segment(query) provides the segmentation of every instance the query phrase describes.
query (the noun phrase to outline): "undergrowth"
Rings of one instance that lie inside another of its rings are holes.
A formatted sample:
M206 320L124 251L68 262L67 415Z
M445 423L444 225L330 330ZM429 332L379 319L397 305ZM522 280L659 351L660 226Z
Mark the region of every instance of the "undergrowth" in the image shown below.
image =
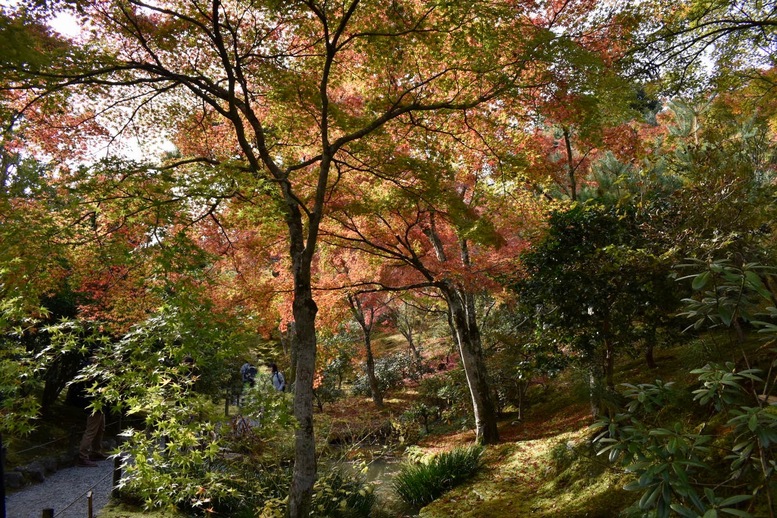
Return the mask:
M470 478L477 472L481 465L481 457L484 450L482 446L474 445L440 453L432 457L428 461L415 464L406 464L394 478L394 489L407 504L418 507L428 504L450 489Z

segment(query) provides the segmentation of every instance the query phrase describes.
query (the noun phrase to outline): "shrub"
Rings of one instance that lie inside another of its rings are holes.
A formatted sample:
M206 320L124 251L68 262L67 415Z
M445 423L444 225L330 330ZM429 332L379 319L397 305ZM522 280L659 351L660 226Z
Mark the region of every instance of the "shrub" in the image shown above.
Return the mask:
M450 422L460 419L469 419L471 414L471 399L463 369L457 369L441 373L424 378L421 382L418 389L420 402L430 408L437 408L439 419Z
M402 416L403 420L415 421L422 425L426 434L430 434L430 424L438 420L440 415L440 411L439 407L426 405L423 401L419 403L414 403Z
M341 388L342 380L345 370L345 361L341 356L330 361L322 371L315 376L314 383L314 389L313 394L319 411L323 411L323 407L325 403L331 403L339 399L344 396L344 392Z
M593 440L599 454L607 454L611 462L619 462L635 477L624 489L644 492L638 504L641 511L667 517L673 512L681 516L717 516L717 512L738 516L751 516L739 508L744 501L755 507L764 498L769 509L773 508L771 480L776 463L772 446L777 443L777 416L756 396L763 381L757 369L737 370L732 362L724 366L711 364L690 372L698 375L702 386L693 392L695 400L714 411L713 418L724 419L730 436L713 445L714 436L706 432L711 420L692 431L681 421L663 427L653 419L672 396L672 384L658 381L654 384L625 385L624 396L629 400L625 412L604 418L592 426L600 432ZM728 449L726 460L732 461L728 469L710 464L719 454L715 450ZM777 366L777 359L771 365Z
M417 507L421 507L431 502L449 490L470 478L477 472L481 465L481 457L484 450L482 446L477 445L464 448L457 448L448 452L444 452L434 456L426 463L404 465L396 476L393 485L394 489L407 504Z
M375 359L375 373L379 386L379 390L383 393L391 389L399 387L402 385L405 378L409 377L413 367L411 358L406 353L397 353L381 358ZM356 395L371 396L368 377L366 373L366 367L363 367L364 373L355 380L351 391Z
M341 465L334 465L331 469L319 474L314 486L312 508L314 516L332 518L358 518L370 516L376 499L373 486L365 482L364 476L351 474ZM282 517L286 515L286 497L279 497L265 502L259 516L264 517Z
M169 400L175 401L174 383L167 383L158 387L150 387L146 398L147 430L126 430L122 450L129 454L123 468L123 478L119 486L125 496L142 501L147 509L172 505L197 514L207 507L225 515L238 517L251 512L265 500L286 495L291 477L291 450L294 424L290 394L275 391L265 376L244 393L243 415L229 424L214 424L208 420L201 422L199 417L207 406L202 401L206 398L189 392L172 405Z

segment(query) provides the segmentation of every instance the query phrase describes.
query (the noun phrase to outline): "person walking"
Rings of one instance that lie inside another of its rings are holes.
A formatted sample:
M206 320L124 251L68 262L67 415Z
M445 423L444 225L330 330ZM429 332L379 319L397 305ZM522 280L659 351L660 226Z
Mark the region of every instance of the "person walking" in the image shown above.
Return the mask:
M255 377L258 371L254 365L249 362L246 362L241 366L240 371L241 377L244 385L248 385L252 388L255 384Z
M273 386L276 390L281 392L285 391L286 385L285 379L282 373L278 369L277 365L274 363L270 363L271 375L271 379Z
M87 413L86 422L86 428L82 436L79 446L78 457L76 461L76 465L82 467L97 467L96 461L108 459L108 457L102 450L102 445L105 429L105 415L101 410L97 410L90 408L93 398L89 392L88 388L89 382L84 380L71 384L68 393L68 401L73 404L82 408Z

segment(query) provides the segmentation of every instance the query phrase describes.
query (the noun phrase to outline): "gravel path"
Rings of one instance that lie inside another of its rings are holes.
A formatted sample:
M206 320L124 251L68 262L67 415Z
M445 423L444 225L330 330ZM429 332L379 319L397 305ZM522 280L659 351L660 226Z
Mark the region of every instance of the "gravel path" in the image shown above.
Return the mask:
M41 518L43 508L53 508L55 518L88 518L87 493L91 490L93 494L93 509L94 517L108 503L112 486L113 459L98 461L98 467L72 467L61 469L50 475L41 483L30 485L6 496L6 518Z

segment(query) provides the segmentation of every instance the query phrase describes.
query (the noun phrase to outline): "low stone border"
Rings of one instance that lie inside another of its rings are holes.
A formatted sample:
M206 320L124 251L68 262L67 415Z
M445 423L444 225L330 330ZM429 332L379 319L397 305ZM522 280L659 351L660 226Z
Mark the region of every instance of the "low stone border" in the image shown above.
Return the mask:
M29 484L44 482L46 476L63 468L75 465L76 453L65 453L55 456L45 457L34 461L28 464L15 467L4 472L4 484L7 489L19 489Z

